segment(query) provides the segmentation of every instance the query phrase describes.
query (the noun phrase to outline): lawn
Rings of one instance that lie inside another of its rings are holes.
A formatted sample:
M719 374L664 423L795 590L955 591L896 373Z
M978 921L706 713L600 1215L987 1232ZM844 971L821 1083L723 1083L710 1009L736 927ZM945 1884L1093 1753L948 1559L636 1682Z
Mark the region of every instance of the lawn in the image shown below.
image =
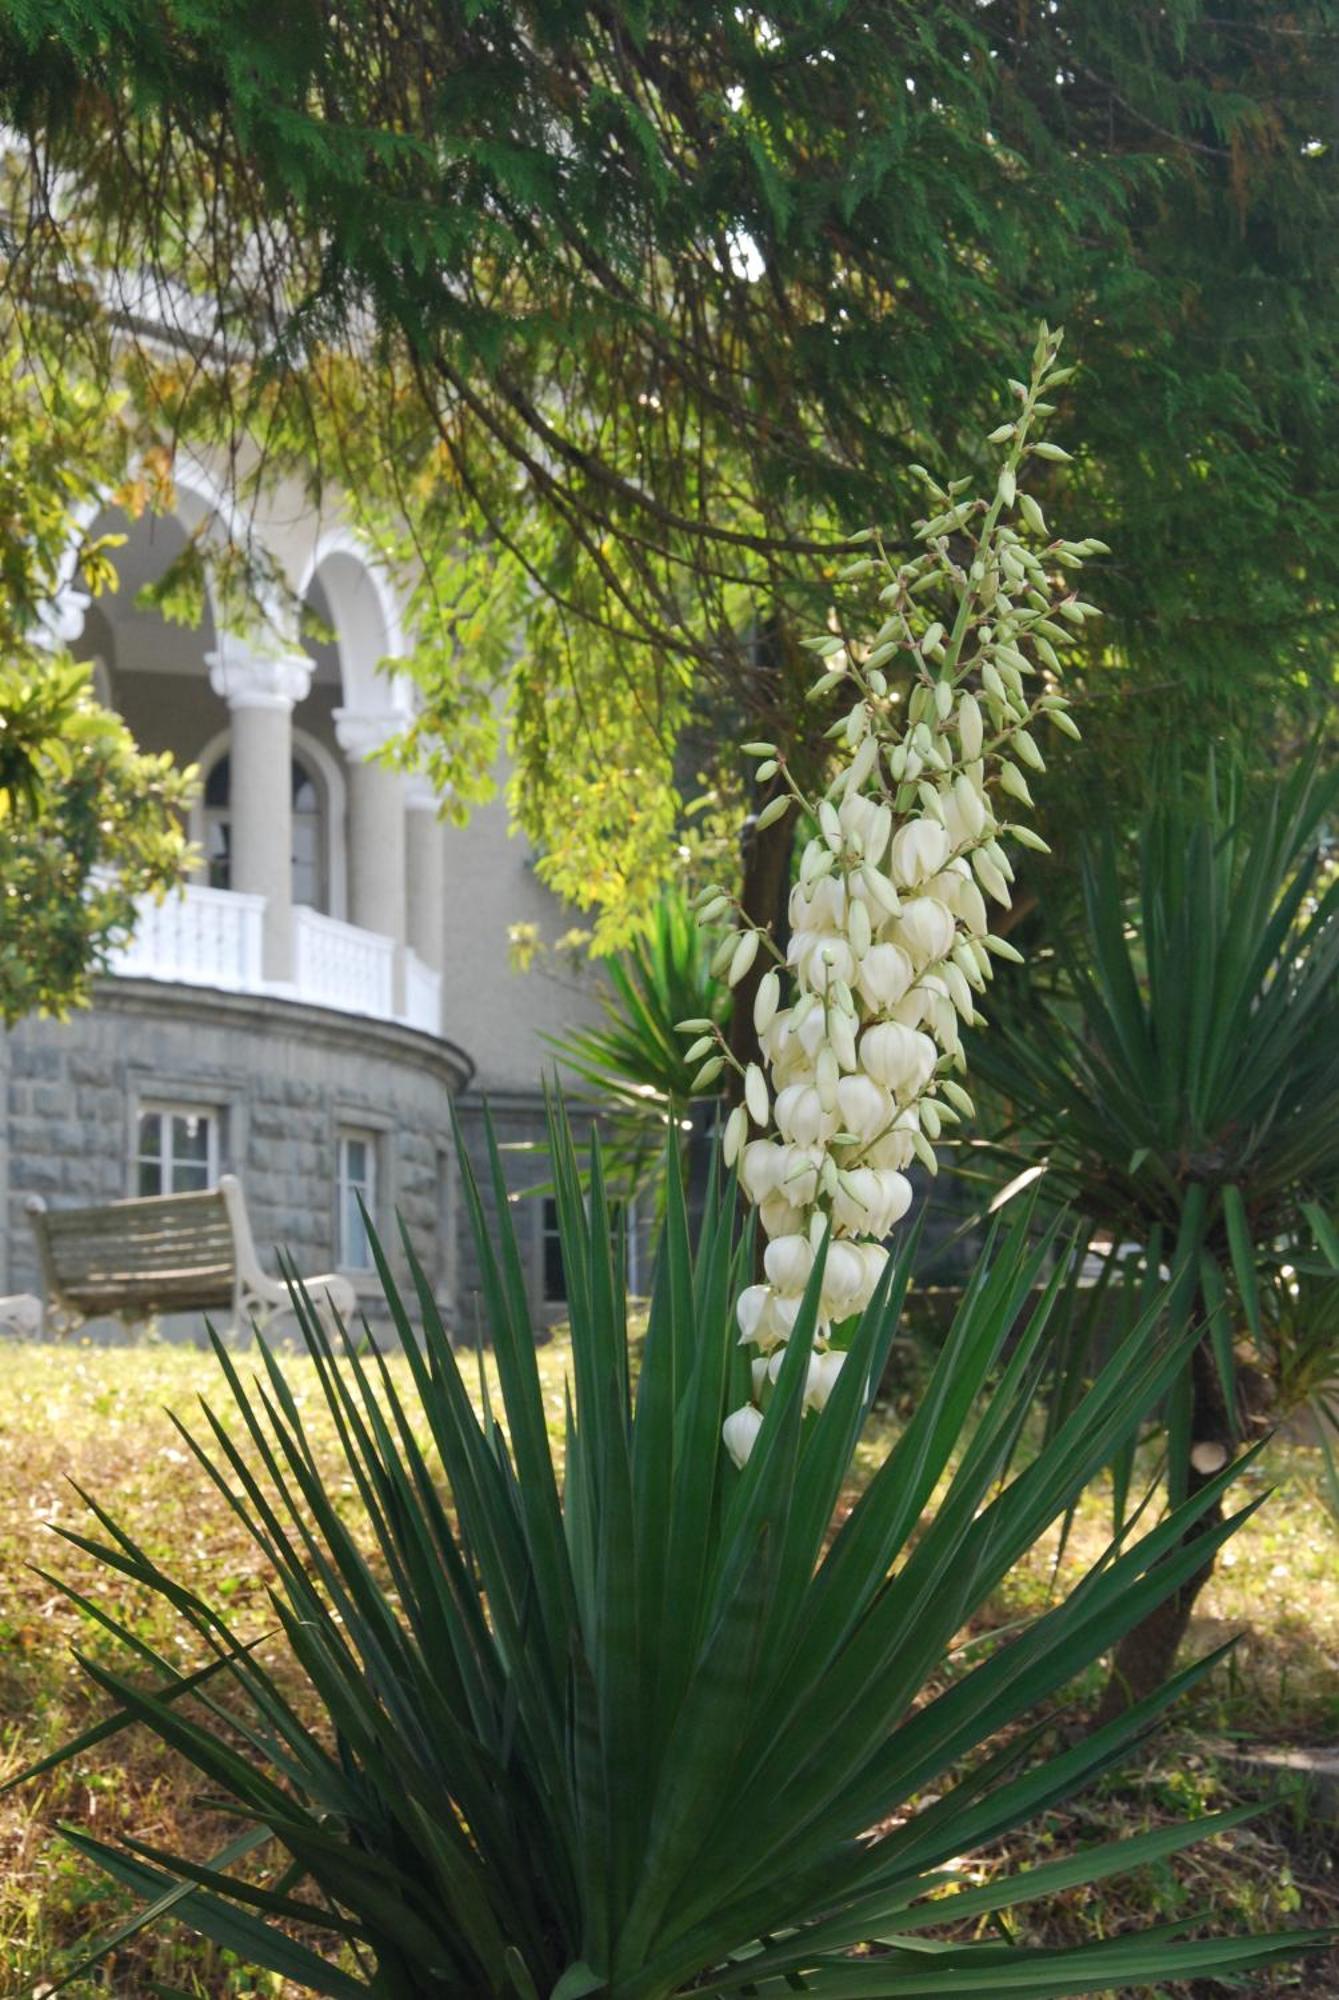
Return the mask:
M1227 1842L1205 1843L1170 1865L1114 1887L1099 1906L1081 1894L1017 1914L1010 1922L1056 1942L1163 1916L1211 1910L1215 1924L1339 1923L1335 1834L1286 1783L1252 1773L1237 1756L1243 1744L1332 1743L1339 1732L1339 1536L1325 1508L1317 1453L1277 1439L1246 1478L1274 1493L1229 1548L1201 1601L1192 1640L1197 1651L1240 1631L1235 1656L1127 1768L1036 1828L1030 1845L963 1857L962 1878L977 1881L1035 1855L1255 1796L1273 1803ZM203 1478L163 1410L188 1418L202 1392L226 1409L213 1359L190 1349L12 1347L0 1356L0 1779L43 1755L100 1713L71 1654L76 1644L122 1668L115 1649L31 1565L38 1565L107 1603L148 1641L178 1662L194 1658L156 1599L146 1604L85 1555L52 1535L51 1525L84 1529L89 1519L71 1479L98 1497L172 1574L212 1595L243 1631L269 1630L265 1567ZM58 1837L58 1820L207 1855L233 1831L197 1803L198 1780L143 1736L130 1732L85 1755L77 1764L0 1799L0 1995L40 1996L77 1941L112 1925L131 1905ZM69 1995L147 1995L157 1980L193 1995L282 1995L281 1982L251 1975L179 1925L123 1950L106 1982L75 1981ZM1055 1537L1010 1578L981 1629L962 1635L965 1647L991 1644L993 1631L1039 1610L1055 1585ZM1105 1504L1097 1492L1085 1500L1059 1567L1073 1576L1103 1545ZM1330 1965L1275 1973L1254 1991L1339 1996L1339 1954ZM566 1348L556 1340L540 1351L552 1427L560 1427ZM290 1378L315 1436L331 1443L310 1367L294 1359ZM880 1456L897 1421L884 1414L862 1448L867 1463ZM1073 1690L1078 1701L1096 1691L1095 1678ZM1205 2000L1226 1989L1211 1986L1184 1997Z

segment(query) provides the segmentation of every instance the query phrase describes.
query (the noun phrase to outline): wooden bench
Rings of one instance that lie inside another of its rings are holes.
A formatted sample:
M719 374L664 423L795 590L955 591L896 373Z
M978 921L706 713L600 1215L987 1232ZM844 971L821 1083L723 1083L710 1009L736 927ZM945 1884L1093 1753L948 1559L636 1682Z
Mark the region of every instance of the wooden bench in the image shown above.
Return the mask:
M57 1334L70 1332L92 1317L113 1316L132 1322L171 1312L229 1311L229 1333L243 1332L292 1307L287 1285L266 1275L259 1265L240 1182L228 1174L210 1191L126 1200L94 1208L49 1209L41 1197L31 1196L26 1203L46 1281L48 1327ZM356 1290L346 1277L327 1274L303 1280L314 1304L349 1321L356 1305Z

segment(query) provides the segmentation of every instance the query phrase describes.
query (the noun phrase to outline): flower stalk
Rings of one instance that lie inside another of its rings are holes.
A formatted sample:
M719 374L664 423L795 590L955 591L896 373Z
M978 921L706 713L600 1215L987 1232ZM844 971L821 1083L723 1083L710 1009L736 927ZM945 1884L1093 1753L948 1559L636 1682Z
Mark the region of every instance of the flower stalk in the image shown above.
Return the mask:
M727 1121L723 1150L766 1233L763 1281L747 1287L736 1303L741 1342L755 1349L752 1402L727 1420L723 1441L737 1464L747 1460L819 1247L829 1238L805 1407L823 1408L842 1364L842 1327L869 1304L889 1256L884 1242L912 1204L907 1171L915 1160L934 1174L937 1142L972 1113L962 1030L984 1024L978 1005L998 959L1020 955L989 929L988 900L1008 908L1015 873L1006 843L1044 851L1045 843L1018 815L1033 805L1028 775L1045 771L1035 732L1043 722L1077 737L1061 682L1061 655L1098 611L1073 588L1073 574L1106 545L1049 538L1040 504L1019 485L1030 460L1063 461L1069 455L1037 433L1055 408L1044 398L1073 372L1059 366L1060 333L1041 327L1028 383L1010 382L1019 413L990 435L1002 458L991 498L967 497L968 480L942 487L923 470L930 512L915 525L921 552L895 567L871 530L871 552L845 567L843 581L887 573L878 596L885 618L864 647L828 632L804 642L821 666L810 699L850 691L851 705L827 733L835 746L831 780L821 797L802 793L777 746L761 741L743 746L784 788L765 810L773 820L797 805L814 822L790 897L791 940L784 955L717 884L701 892L700 921L731 924L712 970L736 985L764 951L775 961L758 985L753 1015L765 1064L741 1066L707 1022L684 1023L714 1077L728 1061L743 1069L743 1099Z

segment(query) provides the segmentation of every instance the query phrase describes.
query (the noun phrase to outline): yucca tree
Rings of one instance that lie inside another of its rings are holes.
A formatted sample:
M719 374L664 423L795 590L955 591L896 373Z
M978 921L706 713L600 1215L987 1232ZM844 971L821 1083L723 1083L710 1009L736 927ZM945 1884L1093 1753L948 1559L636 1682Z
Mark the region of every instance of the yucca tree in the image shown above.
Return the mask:
M1171 1381L1185 1355L1141 1329L1038 1456L1019 1453L1064 1260L1003 1354L1049 1259L1024 1222L994 1243L970 1286L922 1405L850 1512L838 1508L907 1282L907 1250L890 1264L825 1408L801 1419L822 1274L821 1255L752 1456L738 1472L721 1447L722 1418L744 1387L731 1310L750 1250L736 1235L734 1188L712 1191L696 1251L672 1157L666 1233L639 1372L634 1378L598 1157L586 1192L562 1124L551 1135L572 1313L573 1374L562 1468L550 1448L519 1260L494 1155L502 1236L492 1241L466 1165L503 1407L475 1410L423 1275L416 1272L418 1328L380 1265L414 1387L407 1396L376 1349L334 1348L304 1305L305 1336L340 1440L342 1465L320 1465L279 1359L261 1342L254 1387L215 1343L233 1411L182 1435L275 1574L274 1608L307 1697L206 1599L177 1584L95 1503L101 1536L61 1531L116 1573L168 1598L215 1660L184 1678L111 1611L77 1600L125 1643L137 1676L84 1662L118 1713L67 1753L134 1722L190 1762L244 1829L208 1861L70 1830L77 1847L149 1902L126 1932L167 1912L305 1991L337 1997L665 2000L677 1995L1072 1995L1244 1971L1321 1941L1307 1933L1222 1941L1170 1926L1064 1949L935 1939L943 1927L1143 1865L1235 1824L1235 1812L1089 1849L944 1898L946 1861L1034 1816L1112 1763L1212 1659L1078 1743L1011 1728L1186 1578L1186 1532L1219 1502L1225 1475L1140 1540L1113 1546L1071 1595L970 1667L951 1653L963 1624ZM333 1500L332 1470L357 1493L357 1523ZM1251 1507L1209 1532L1215 1547Z
M1314 1251L1339 1204L1339 878L1326 845L1339 796L1339 774L1322 775L1313 755L1285 780L1247 795L1209 781L1195 791L1168 782L1141 828L1137 896L1123 894L1115 837L1108 826L1089 845L1082 869L1086 928L1056 939L1057 978L1049 991L1019 990L972 1052L977 1071L1008 1108L1002 1139L1010 1162L1045 1160L1046 1185L1116 1243L1179 1266L1168 1301L1171 1338L1197 1326L1201 1334L1163 1405L1171 1498L1181 1500L1238 1449L1253 1417L1251 1390L1264 1376L1269 1407L1320 1391L1339 1369L1339 1277ZM1169 1671L1206 1566L1121 1647L1109 1701L1149 1691ZM1299 1318L1297 1268L1305 1267L1307 1315ZM1237 1366L1249 1336L1250 1369Z

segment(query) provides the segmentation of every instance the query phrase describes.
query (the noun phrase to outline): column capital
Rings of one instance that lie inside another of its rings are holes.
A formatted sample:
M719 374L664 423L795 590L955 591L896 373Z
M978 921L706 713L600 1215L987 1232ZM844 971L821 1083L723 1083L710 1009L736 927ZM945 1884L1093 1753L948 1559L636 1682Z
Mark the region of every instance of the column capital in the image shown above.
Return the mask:
M339 747L353 762L363 762L370 758L390 740L404 730L410 718L393 711L365 711L340 708L334 711L335 734Z
M301 651L263 652L239 636L224 632L217 647L205 655L213 691L227 701L230 708L254 707L290 711L309 691L314 663Z

